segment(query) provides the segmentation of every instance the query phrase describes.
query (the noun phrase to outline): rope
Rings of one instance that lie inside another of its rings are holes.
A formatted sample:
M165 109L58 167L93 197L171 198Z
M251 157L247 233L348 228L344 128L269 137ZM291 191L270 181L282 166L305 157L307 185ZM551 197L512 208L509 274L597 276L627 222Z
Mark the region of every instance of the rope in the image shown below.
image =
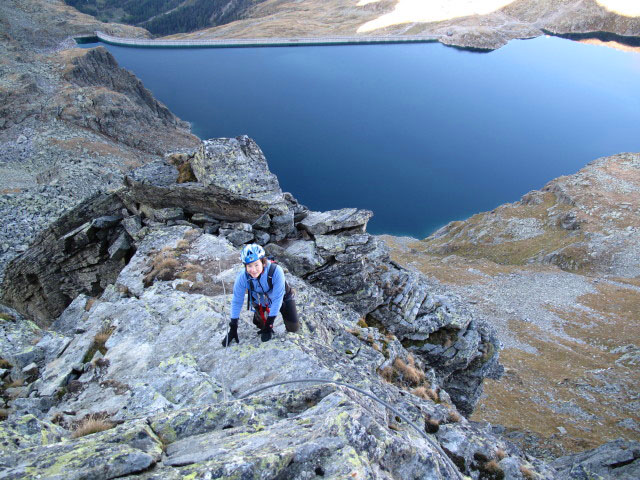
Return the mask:
M467 478L461 474L456 466L449 457L436 442L429 437L425 432L403 414L386 402L373 394L364 390L346 383L325 379L309 378L307 379L297 379L267 384L253 390L244 393L237 398L241 400L261 391L277 386L295 383L319 383L332 384L348 388L358 392L370 398L384 406L390 410L408 424L416 431L433 447L440 453L448 467L452 470L454 476L460 480L464 480Z

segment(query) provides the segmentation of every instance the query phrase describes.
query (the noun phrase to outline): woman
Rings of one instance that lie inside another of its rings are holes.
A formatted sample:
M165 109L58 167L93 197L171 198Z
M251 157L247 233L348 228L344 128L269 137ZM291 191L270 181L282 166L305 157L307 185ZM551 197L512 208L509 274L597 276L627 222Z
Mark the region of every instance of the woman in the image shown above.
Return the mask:
M244 267L235 280L231 305L231 318L229 331L222 344L225 348L233 340L239 343L237 331L238 320L244 301L244 293L248 290L248 307L254 312L253 323L258 327L262 342L270 340L273 334L273 325L279 310L282 315L287 332L298 332L299 326L293 290L286 284L282 267L266 259L264 249L258 244L248 244L242 250L240 257Z

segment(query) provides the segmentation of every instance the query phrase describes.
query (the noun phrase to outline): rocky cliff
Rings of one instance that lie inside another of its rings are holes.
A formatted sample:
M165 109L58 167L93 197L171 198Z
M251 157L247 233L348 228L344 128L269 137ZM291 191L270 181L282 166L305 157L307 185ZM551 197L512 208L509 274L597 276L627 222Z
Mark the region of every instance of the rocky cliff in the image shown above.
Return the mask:
M53 224L28 251L10 263L2 288L2 301L17 310L5 310L3 358L14 384L3 392L11 408L5 427L6 448L17 439L5 459L5 478L18 478L24 474L74 478L87 470L99 478L142 472L142 478L168 478L190 475L302 478L313 476L379 478L457 478L459 471L475 475L493 467L518 479L527 468L551 479L550 469L466 421L459 412L470 413L480 395L483 377L499 375L498 345L487 323L470 315L459 299L433 287L424 276L410 273L391 262L383 245L364 230L371 213L352 209L312 213L281 191L275 176L257 191L240 166L250 161L263 178L271 178L263 154L249 138L207 140L198 149L144 165L127 175L124 187L111 194L91 198ZM276 340L261 345L247 316L241 319L241 343L226 350L219 346L229 317L229 295L237 269L238 246L257 240L285 266L296 293L302 325L300 334L286 334L278 324ZM383 400L432 437L411 432L400 417L360 393L337 386L282 386L244 401L241 394L272 382L317 378L353 385ZM121 425L92 438L65 440L69 431L88 417ZM51 440L41 441L21 428L28 422L32 433L49 432ZM109 468L96 463L97 454L109 444L107 453ZM193 172L193 181L177 182L187 167ZM35 317L45 330L27 322L23 316Z
M579 478L578 460L562 459L556 469L523 452L518 446L492 433L491 427L466 420L479 398L483 378L499 376L498 346L492 329L459 299L423 275L406 270L390 260L385 245L365 232L370 212L353 209L312 213L279 188L259 148L248 138L206 140L200 147L146 164L127 174L123 188L88 199L41 234L30 249L11 262L0 291L4 304L1 343L7 421L2 422L3 478L113 478L126 475L130 478L376 478ZM229 316L230 291L238 268L238 246L251 240L261 243L285 268L296 295L302 326L298 334L287 334L278 322L274 341L260 343L247 311L241 316L240 343L227 349L220 346ZM618 443L580 457L580 465L615 478L634 478L640 451L636 443ZM238 173L249 160L267 181L268 188L254 189L255 183ZM274 386L253 394L253 389ZM30 316L45 328L28 321Z

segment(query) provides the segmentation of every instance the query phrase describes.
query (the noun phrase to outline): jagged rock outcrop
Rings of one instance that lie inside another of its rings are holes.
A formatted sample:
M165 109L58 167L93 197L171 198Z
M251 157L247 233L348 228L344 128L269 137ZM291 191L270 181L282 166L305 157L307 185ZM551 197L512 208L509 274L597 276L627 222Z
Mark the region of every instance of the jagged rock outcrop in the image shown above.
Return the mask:
M30 447L26 455L19 447L6 450L3 478L18 478L25 473L79 478L89 470L97 479L127 474L138 479L244 475L252 478L267 474L284 479L322 475L340 478L354 474L367 478L458 478L453 469L475 478L499 475L506 479L555 478L555 471L497 437L487 427L470 423L461 415L473 411L484 378L499 374L497 339L486 323L469 312L464 303L435 283L392 262L382 241L365 233L370 212L348 209L329 212L309 212L274 183L269 191L244 191L242 178L226 183L211 176L208 187L195 180L179 183L179 167L194 161L194 151L141 167L132 173L123 188L92 202L56 223L37 246L12 263L22 269L23 258L46 263L45 258L65 258L65 244L84 249L91 244L79 241L104 229L101 262L118 264L103 279L97 269L93 283L69 282L61 270L39 280L75 285L78 294L47 331L21 321L0 324L6 338L24 339L3 355L6 382L0 396L8 407L9 420L1 435L10 442L19 437ZM264 344L254 335L249 312L241 314L240 344L227 349L219 348L229 318L229 296L238 267L234 231L270 236L265 248L288 270L287 279L296 292L302 330L289 335L278 321L275 340ZM205 141L198 172L213 171L217 162L229 169L248 160L266 175L266 159L248 138ZM429 435L427 439L371 398L338 386L279 386L243 400L240 396L263 384L311 377L343 382L365 390L391 405ZM287 211L289 230L276 241L281 224L268 214L249 225L256 204L270 205L265 198ZM88 419L98 419L116 427L84 438L66 439L70 431ZM35 295L17 307L21 312L45 311L46 295ZM23 421L32 425L28 435L16 430ZM98 451L111 460L107 467L97 462ZM89 289L109 278L109 285L97 292ZM143 189L155 193L146 204ZM15 293L23 279L13 278ZM22 383L7 389L8 380Z
M557 470L557 479L562 480L585 480L593 478L615 478L621 480L632 480L640 477L640 442L618 440L607 443L595 449L559 458L552 463Z
M116 280L96 301L81 294L52 326L67 344L62 351L43 337L34 347L52 358L42 366L40 378L26 384L11 403L10 419L0 426L0 436L12 447L3 451L3 478L21 478L24 474L76 478L89 474L98 479L130 474L136 478L231 477L242 474L248 478L270 477L288 479L322 476L394 479L415 478L457 478L456 470L477 476L491 459L536 471L544 479L554 478L551 469L536 460L529 460L489 433L473 426L458 414L431 368L418 359L410 360L410 354L395 337L382 335L377 329L357 326L361 315L328 294L289 274L288 278L295 290L303 327L298 334L286 334L282 324L276 323L276 339L263 345L255 334L248 312L241 315L240 344L227 349L218 347L228 320L229 292L237 270L237 250L226 239L181 225L152 227L139 242L135 255ZM243 400L239 396L267 383L310 377L341 381L371 392L409 417L419 428L433 432L429 442L378 403L360 393L338 386L279 386ZM101 418L121 425L82 438L68 439L68 431L83 418ZM164 252L176 261L175 274L146 284L141 280ZM408 391L410 371L419 376L435 397L421 397ZM202 266L200 282L208 295L189 291L195 283L181 274L195 266ZM396 370L388 384L377 373L386 367ZM413 370L401 371L396 359L406 360ZM454 463L434 446L441 444ZM18 439L29 451L13 447ZM27 435L20 425L31 424Z
M115 194L98 194L64 215L39 236L30 249L12 263L6 274L3 286L0 290L0 299L23 313L44 323L48 323L61 314L71 301L81 293L98 296L108 284L113 283L131 255L133 249L129 236L121 225L123 204Z
M266 249L297 275L345 303L387 332L394 335L413 353L433 365L438 385L450 387L453 401L466 415L472 411L482 391L482 379L487 376L499 377L498 342L484 323L471 317L459 300L442 293L435 295L425 277L409 272L390 262L385 244L364 232L372 212L353 209L308 213L295 223L295 199L282 193L276 178L269 171L266 159L256 144L245 136L234 139L208 140L188 158L198 182L178 183L178 169L167 161L152 162L132 172L125 180L125 187L113 194L111 201L102 198L100 218L112 218L110 233L96 238L96 224L82 219L62 221L72 231L64 232L57 226L40 242L41 246L13 262L10 275L1 290L4 301L20 311L44 320L55 317L80 293L97 297L132 256L134 238L145 255L151 253L145 235L163 221L169 225L184 224L179 231L199 228L185 219L206 216L220 223L218 234L236 246L253 241L260 230L270 236ZM124 271L138 272L137 278L120 282L130 294L141 296L149 282L149 266L140 264L135 255ZM127 233L122 216L132 218L143 217L146 230ZM37 270L45 258L62 259L48 264L43 275ZM79 256L90 265L66 266ZM257 187L258 177L267 179L265 186ZM61 278L65 271L79 272L67 278ZM89 201L86 211L100 210ZM103 259L91 257L93 251L102 253ZM180 238L173 238L174 248ZM165 246L154 246L157 252ZM247 172L246 178L237 172Z

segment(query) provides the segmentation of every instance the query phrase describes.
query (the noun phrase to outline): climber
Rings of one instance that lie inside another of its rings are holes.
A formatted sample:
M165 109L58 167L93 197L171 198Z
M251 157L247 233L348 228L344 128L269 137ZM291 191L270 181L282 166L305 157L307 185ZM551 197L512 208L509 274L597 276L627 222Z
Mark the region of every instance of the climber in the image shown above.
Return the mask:
M247 307L254 312L253 322L259 330L262 342L270 340L273 334L273 326L278 310L282 315L287 332L298 332L299 324L294 297L294 290L286 283L282 267L266 258L264 249L259 244L247 244L242 250L240 257L244 267L235 280L231 305L231 317L228 334L221 343L225 348L233 339L239 344L239 339L237 331L239 315L242 308L245 291L248 291Z

